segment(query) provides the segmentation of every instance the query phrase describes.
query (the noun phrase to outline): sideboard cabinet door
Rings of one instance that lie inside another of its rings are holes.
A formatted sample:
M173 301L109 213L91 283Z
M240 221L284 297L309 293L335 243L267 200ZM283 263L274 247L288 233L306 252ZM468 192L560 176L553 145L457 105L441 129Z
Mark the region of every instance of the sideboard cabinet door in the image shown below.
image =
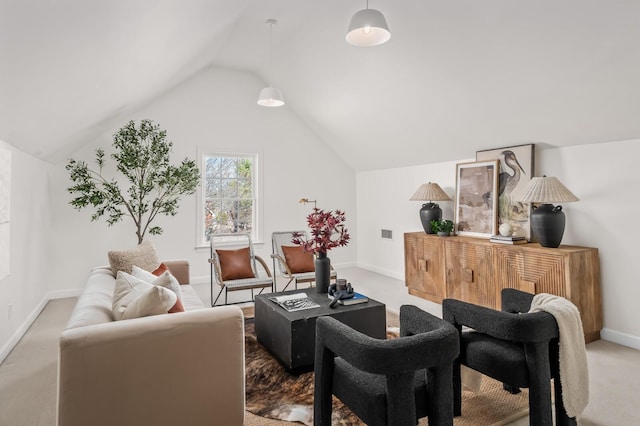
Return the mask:
M406 279L405 283L408 288L408 293L440 304L446 296L446 287L443 279L444 273L444 253L442 240L435 238L421 238L421 235L417 233L407 233L405 236L405 259L412 259L405 262L405 275Z
M603 326L602 307L600 287L600 274L598 250L594 248L570 246L562 246L555 249L545 248L532 244L517 246L496 247L497 271L497 288L499 293L503 288L514 288L531 293L548 293L558 295L568 299L577 306L581 314L581 318L587 341L597 340Z
M495 269L492 246L485 244L478 244L471 241L448 237L444 243L445 249L446 281L447 297L458 299L471 303L493 308L497 308L499 299L496 298Z

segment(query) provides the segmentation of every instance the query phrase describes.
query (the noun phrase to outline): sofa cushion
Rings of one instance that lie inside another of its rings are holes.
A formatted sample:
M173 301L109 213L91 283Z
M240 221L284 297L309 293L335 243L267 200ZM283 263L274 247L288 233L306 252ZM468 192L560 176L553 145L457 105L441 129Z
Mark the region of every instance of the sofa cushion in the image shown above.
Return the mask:
M177 295L172 291L167 288L153 285L122 271L118 271L116 278L112 306L114 318L118 320L134 318L138 316L144 316L167 313L177 303ZM137 298L142 296L141 300L136 301ZM127 312L129 308L131 304L131 312ZM156 291L152 291L155 287Z
M299 273L314 272L315 268L313 256L312 252L305 252L301 246L282 246L282 250L284 254L287 265L292 273L296 274Z
M118 271L123 271L130 274L132 270L132 266L135 265L143 269L151 272L157 269L161 263L156 252L155 248L151 242L144 240L141 244L134 248L125 250L113 251L109 251L108 254L109 263L115 277Z
M250 278L256 278L251 266L249 246L248 247L235 250L215 250L220 260L220 265L223 281Z
M160 270L161 267L157 269L152 273L145 270L135 265L134 264L131 275L144 281L150 284L160 286L168 289L174 292L177 297L177 302L169 311L169 313L184 312L183 300L181 287L176 278L171 275L168 269L156 276L156 272Z

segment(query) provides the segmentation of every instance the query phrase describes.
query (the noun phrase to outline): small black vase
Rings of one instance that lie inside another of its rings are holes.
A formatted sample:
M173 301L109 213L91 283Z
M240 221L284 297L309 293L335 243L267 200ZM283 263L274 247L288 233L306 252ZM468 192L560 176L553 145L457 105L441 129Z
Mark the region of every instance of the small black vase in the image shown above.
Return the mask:
M315 271L316 293L327 293L329 288L330 280L330 272L331 268L330 263L330 259L327 257L326 252L318 252L315 262Z

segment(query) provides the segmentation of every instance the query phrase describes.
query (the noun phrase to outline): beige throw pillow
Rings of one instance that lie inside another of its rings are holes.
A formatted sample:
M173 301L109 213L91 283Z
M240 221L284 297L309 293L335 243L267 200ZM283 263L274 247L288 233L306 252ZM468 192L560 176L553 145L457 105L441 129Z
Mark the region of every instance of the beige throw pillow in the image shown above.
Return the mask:
M116 320L128 319L137 317L167 313L177 303L177 295L172 291L166 288L153 285L122 271L119 271L116 278L112 306L113 313Z
M132 272L132 266L136 265L141 268L148 271L154 271L161 263L157 255L155 248L151 242L145 240L139 245L132 249L116 251L109 251L108 254L109 261L114 277L118 271L123 271L129 274Z

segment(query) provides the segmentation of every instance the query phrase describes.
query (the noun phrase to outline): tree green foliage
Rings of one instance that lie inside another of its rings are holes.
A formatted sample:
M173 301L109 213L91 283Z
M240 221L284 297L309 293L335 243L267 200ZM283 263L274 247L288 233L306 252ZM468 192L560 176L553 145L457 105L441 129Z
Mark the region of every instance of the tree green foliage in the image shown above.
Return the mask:
M142 242L147 231L153 235L159 235L164 231L158 226L150 227L151 222L160 214L173 216L177 215L179 196L194 194L199 182L199 172L195 162L185 158L178 167L169 163L169 155L172 149L172 143L166 140L166 130L160 130L159 125L150 120L142 120L138 128L132 120L113 135L115 152L110 156L116 163L117 170L128 187L125 192L120 186L121 182L113 178L109 179L102 174L105 163L105 154L103 149L96 149L96 160L97 170L90 169L85 162L70 159L66 167L74 186L67 188L68 192L78 196L69 202L77 210L90 206L96 208L91 217L92 222L106 215L106 222L110 226L120 221L126 215L130 216L135 223L138 243Z

